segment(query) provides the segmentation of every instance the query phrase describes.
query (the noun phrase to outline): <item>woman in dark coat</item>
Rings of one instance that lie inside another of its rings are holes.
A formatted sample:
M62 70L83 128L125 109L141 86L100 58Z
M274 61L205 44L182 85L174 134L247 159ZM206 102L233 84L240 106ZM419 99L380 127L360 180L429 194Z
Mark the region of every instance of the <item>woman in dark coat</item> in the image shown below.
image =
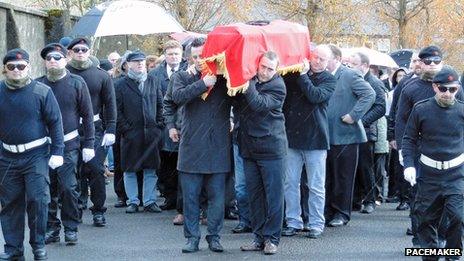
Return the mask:
M150 212L162 212L156 203L156 193L155 188L157 180L156 169L158 169L160 164L159 147L163 125L162 110L162 95L161 90L156 86L155 81L152 77L147 76L145 61L145 54L139 51L135 51L128 56L127 60L129 69L127 75L123 77L115 83L118 113L117 126L119 133L121 133L121 168L124 172L124 185L128 199L126 213L137 213L139 204L136 172L143 170L143 200L144 210Z

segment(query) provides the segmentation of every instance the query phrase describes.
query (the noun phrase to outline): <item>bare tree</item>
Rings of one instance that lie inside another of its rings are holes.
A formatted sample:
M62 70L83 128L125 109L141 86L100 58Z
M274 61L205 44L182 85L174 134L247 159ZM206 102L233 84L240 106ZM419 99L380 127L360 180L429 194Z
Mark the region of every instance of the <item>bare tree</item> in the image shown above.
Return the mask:
M377 10L390 20L394 22L397 26L398 32L398 48L411 48L407 35L407 27L410 21L415 17L425 10L427 11L428 6L436 0L374 0L373 3L377 8Z

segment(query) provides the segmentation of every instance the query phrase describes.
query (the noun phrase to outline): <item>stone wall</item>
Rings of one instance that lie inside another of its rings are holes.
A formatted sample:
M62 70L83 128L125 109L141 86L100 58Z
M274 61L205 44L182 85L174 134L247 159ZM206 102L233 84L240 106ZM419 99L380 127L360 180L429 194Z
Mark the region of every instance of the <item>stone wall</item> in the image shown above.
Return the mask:
M0 3L0 57L3 57L8 50L13 48L20 47L29 52L31 63L31 76L36 77L42 75L44 71L43 66L43 62L39 54L45 43L45 39L46 37L44 31L46 18L48 17L47 13L35 10L31 10L2 3Z

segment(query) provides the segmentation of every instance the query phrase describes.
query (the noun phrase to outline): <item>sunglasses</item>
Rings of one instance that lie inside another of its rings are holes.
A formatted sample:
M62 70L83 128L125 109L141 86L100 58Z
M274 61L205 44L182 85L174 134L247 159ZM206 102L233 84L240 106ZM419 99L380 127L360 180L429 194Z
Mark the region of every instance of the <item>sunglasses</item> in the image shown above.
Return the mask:
M441 93L446 93L444 92L449 91L450 93L454 93L457 92L458 88L459 87L449 87L439 86L438 88Z
M82 53L86 53L89 49L84 47L78 48L80 47L76 47L72 49L74 51L72 52L78 53L82 51Z
M423 59L422 62L427 65L429 65L433 62L436 65L440 64L442 60L440 59L442 58L425 58L427 59Z
M6 67L9 71L14 71L15 67L16 68L20 71L24 70L25 69L27 65L25 64L7 64Z
M62 59L63 57L64 59L64 57L58 54L49 54L51 55L47 55L46 58L47 61L51 61L52 57L55 61L58 61Z

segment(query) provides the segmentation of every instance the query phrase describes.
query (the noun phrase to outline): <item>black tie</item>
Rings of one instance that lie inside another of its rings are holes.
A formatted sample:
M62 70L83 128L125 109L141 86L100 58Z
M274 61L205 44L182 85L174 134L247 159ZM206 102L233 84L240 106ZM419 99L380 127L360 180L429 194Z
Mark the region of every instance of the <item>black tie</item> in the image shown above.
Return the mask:
M174 68L171 68L171 74L169 78L171 78L174 73L176 72Z

